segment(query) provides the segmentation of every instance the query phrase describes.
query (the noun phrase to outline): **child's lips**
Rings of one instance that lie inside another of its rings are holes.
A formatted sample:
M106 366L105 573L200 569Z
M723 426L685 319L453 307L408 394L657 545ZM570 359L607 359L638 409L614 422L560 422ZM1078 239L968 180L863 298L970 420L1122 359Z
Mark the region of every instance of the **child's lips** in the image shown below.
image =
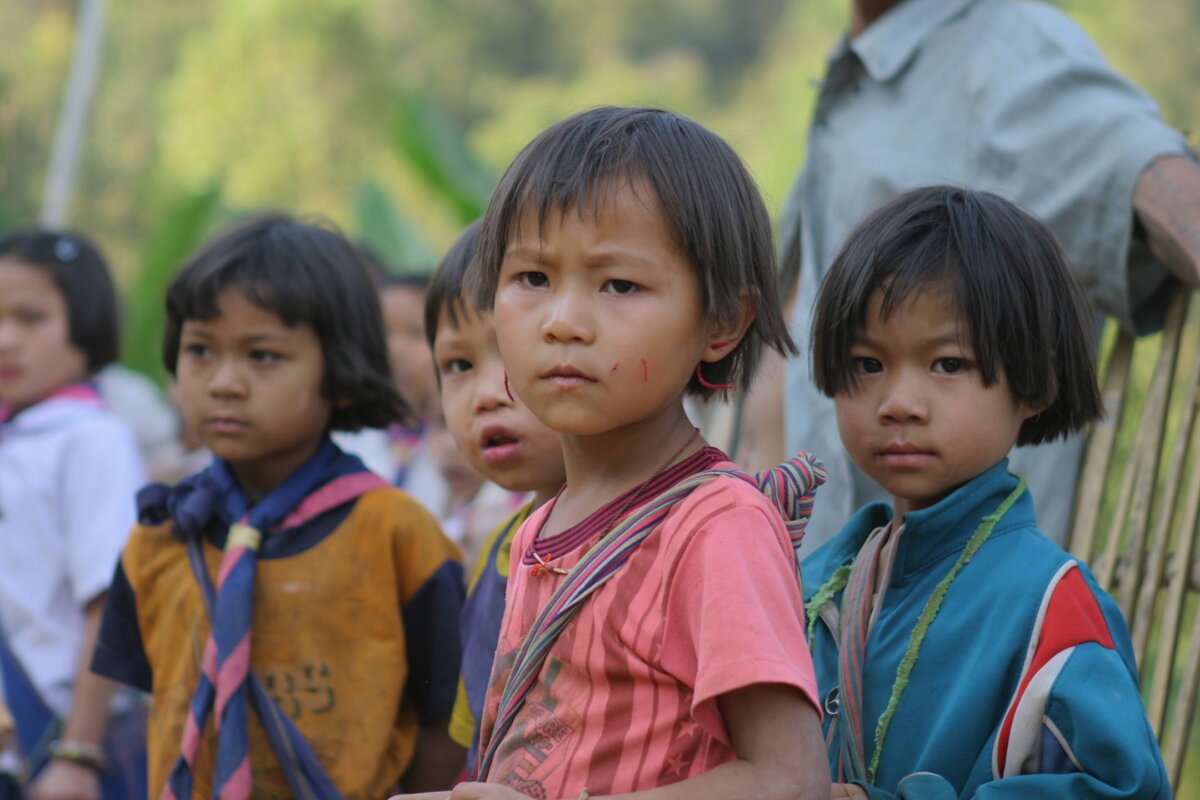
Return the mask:
M9 381L13 381L22 377L24 371L19 365L13 364L0 364L0 380Z
M538 376L543 380L561 388L570 388L595 383L595 380L583 372L570 365L557 365Z
M517 455L521 448L520 439L509 429L499 426L488 426L483 429L480 438L480 449L482 457L488 464L500 464L511 459Z
M205 422L205 427L212 432L222 434L238 434L243 433L249 429L249 423L239 418L222 416L217 417L210 417Z
M876 457L886 465L899 468L911 468L923 466L936 457L935 453L908 442L898 442L889 445L883 450L877 453Z

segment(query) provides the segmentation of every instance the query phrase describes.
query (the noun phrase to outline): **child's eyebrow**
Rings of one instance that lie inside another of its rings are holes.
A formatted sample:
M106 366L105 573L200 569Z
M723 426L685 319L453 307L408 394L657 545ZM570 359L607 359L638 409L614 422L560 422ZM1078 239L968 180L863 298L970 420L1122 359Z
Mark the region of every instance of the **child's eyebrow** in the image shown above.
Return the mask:
M248 345L276 342L286 340L287 336L283 335L270 333L251 333L241 338L241 343Z
M510 246L506 249L504 259L515 258L523 259L542 264L545 260L544 255L544 248L538 244L537 246L526 244L515 244Z
M953 333L946 333L933 337L927 341L927 345L931 347L952 346L958 346L962 345L962 340L957 331Z

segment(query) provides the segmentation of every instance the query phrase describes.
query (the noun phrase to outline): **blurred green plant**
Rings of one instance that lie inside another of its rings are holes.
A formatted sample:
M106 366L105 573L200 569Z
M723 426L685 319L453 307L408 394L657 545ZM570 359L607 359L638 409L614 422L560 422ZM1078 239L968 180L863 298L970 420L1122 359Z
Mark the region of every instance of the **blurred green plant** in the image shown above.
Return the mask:
M403 275L431 273L438 258L433 249L421 234L398 209L397 204L378 181L368 179L361 183L354 193L352 207L357 240L368 246L383 261L382 265L390 274Z
M165 312L166 289L179 265L200 243L215 217L221 198L220 187L215 186L200 192L182 192L166 205L166 210L148 238L137 277L125 299L126 322L122 360L128 366L154 378L161 383L167 378L161 357Z
M460 225L465 226L483 214L495 183L495 176L474 154L468 145L464 130L436 104L419 95L411 94L401 100L393 124L393 140L398 156L412 168L430 193L451 209Z

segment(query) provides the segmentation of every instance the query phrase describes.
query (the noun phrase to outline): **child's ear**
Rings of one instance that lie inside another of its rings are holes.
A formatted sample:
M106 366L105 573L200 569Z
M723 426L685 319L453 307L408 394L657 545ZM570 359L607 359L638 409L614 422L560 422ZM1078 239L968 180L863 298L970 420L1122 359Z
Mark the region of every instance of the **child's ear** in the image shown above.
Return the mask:
M749 298L744 291L738 301L736 314L726 319L716 319L709 322L708 341L707 346L702 355L701 360L710 363L718 362L739 346L755 317Z

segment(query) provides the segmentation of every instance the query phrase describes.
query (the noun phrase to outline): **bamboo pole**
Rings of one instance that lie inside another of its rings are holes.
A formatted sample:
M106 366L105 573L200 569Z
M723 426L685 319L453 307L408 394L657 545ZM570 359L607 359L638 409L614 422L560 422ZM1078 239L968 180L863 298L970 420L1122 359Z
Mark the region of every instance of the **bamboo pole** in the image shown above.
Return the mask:
M42 209L39 218L42 225L54 228L64 227L68 220L71 191L74 185L88 113L98 76L104 29L104 0L80 0L74 48L65 94L58 121L45 184Z
M1127 620L1133 621L1134 605L1143 572L1146 536L1151 505L1157 482L1161 449L1165 430L1166 412L1170 395L1171 380L1175 371L1181 332L1181 322L1187 307L1188 295L1180 292L1172 299L1162 337L1162 348L1140 414L1132 449L1146 453L1136 477L1125 548L1124 573L1119 576L1118 603ZM1143 654L1136 646L1139 631L1134 627L1135 652L1140 662ZM1137 463L1139 459L1131 459L1131 463Z
M1116 437L1123 419L1125 393L1124 388L1129 376L1135 339L1132 335L1122 332L1118 336L1109 359L1102 388L1102 400L1106 416L1094 424L1088 438L1077 491L1070 543L1071 552L1086 563L1093 564L1101 501L1115 448Z
M1170 450L1162 491L1155 508L1154 529L1133 620L1135 652L1145 652L1164 575L1165 566L1175 530L1172 526L1176 519L1177 502L1183 482L1195 408L1194 398L1200 378L1200 358L1193 358L1183 371L1187 373L1183 384L1186 400L1181 404L1178 433L1169 444ZM1176 362L1184 350L1195 352L1197 327L1187 325L1186 313L1180 315ZM1183 296L1186 311L1188 298ZM1168 388L1168 406L1171 392ZM1184 377L1177 373L1176 379Z

